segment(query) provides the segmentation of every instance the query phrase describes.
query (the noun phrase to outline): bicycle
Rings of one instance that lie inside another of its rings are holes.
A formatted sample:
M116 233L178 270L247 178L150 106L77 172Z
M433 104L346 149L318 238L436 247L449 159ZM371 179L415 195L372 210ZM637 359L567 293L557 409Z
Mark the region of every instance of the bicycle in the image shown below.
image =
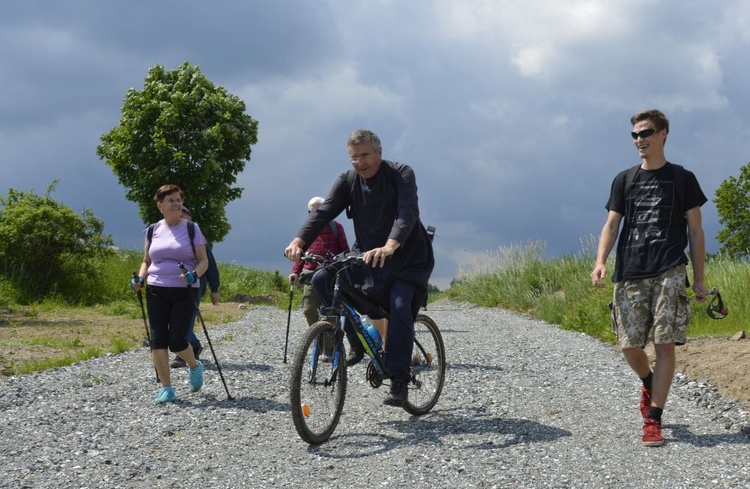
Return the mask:
M320 320L308 328L298 345L291 365L290 398L292 416L297 433L308 444L315 445L326 441L334 432L342 413L346 395L347 379L346 355L344 348L344 326L348 320L354 327L356 334L370 360L366 370L366 379L373 388L380 388L386 377L385 354L383 347L377 348L361 321L354 304L364 305L367 310L378 310L387 319L389 314L352 285L345 271L350 267L364 262L363 255L352 255L344 257L328 257L306 254L301 258L305 261L315 261L326 267L335 267L336 271L332 306L321 308ZM409 396L402 409L413 415L423 415L430 411L437 402L443 387L446 366L444 343L436 323L427 315L419 313L414 322L414 343L410 367Z

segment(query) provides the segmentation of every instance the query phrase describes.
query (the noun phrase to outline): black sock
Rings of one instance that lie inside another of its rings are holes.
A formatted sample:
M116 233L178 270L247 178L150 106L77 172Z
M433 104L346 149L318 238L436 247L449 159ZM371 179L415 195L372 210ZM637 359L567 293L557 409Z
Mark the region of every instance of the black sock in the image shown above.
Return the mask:
M656 406L651 406L649 411L648 418L654 419L660 423L661 423L661 421L663 410L662 408L654 407Z
M647 377L643 378L641 378L643 385L647 390L652 390L653 372L650 372Z

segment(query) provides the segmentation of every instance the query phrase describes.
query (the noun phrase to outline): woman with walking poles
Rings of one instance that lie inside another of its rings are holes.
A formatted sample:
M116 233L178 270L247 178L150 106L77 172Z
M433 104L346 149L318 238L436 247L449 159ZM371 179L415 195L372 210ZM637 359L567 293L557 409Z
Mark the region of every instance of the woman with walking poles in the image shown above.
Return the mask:
M208 265L206 249L206 239L197 225L182 218L184 194L178 185L168 184L159 188L154 198L157 206L164 218L145 230L144 258L138 273L130 282L131 286L139 295L144 282L148 285L146 289L147 306L150 329L150 348L158 379L162 386L154 400L155 404L173 402L177 399L171 380L168 349L184 359L189 369L189 392L198 392L203 384L203 364L195 358L193 348L187 341L187 330L196 311L193 288L200 288L200 277L206 272ZM186 272L181 271L181 263L185 266Z

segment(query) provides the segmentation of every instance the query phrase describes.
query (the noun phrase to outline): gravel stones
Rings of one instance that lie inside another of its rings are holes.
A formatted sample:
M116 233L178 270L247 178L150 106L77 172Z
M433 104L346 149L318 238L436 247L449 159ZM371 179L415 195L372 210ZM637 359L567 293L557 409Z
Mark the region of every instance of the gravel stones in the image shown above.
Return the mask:
M241 320L211 329L211 338L234 402L228 400L209 349L204 350L205 385L199 393L188 393L186 368L172 372L178 403L154 407L152 400L158 389L147 348L116 355L110 355L47 372L0 379L0 487L58 488L141 487L344 487L349 486L430 488L447 487L750 487L750 416L746 405L721 398L711 385L677 375L664 417L665 447L648 449L640 445L639 383L613 348L589 337L505 311L440 301L425 311L436 321L444 337L448 365L445 387L435 410L422 417L410 417L405 411L380 405L388 389L372 389L365 379L366 362L351 368L343 417L330 441L312 448L298 438L289 413L288 366L282 362L287 311L268 307L249 308ZM300 310L292 314L290 353L306 325Z

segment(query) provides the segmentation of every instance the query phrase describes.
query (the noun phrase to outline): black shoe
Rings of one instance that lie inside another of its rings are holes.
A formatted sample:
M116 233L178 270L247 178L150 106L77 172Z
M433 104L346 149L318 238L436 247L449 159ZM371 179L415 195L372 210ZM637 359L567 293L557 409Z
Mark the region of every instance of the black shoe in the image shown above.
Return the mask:
M201 359L199 358L203 350L202 344L201 346L200 343L197 347L193 346L194 352L194 356L196 360L197 360Z
M347 355L346 359L347 367L354 365L360 362L364 357L364 351L360 350L350 349Z
M408 398L408 384L403 382L394 381L392 382L389 395L384 399L383 404L385 405L397 407L403 407L406 402Z
M186 361L177 355L174 360L171 362L170 367L175 368L183 368L187 367Z

